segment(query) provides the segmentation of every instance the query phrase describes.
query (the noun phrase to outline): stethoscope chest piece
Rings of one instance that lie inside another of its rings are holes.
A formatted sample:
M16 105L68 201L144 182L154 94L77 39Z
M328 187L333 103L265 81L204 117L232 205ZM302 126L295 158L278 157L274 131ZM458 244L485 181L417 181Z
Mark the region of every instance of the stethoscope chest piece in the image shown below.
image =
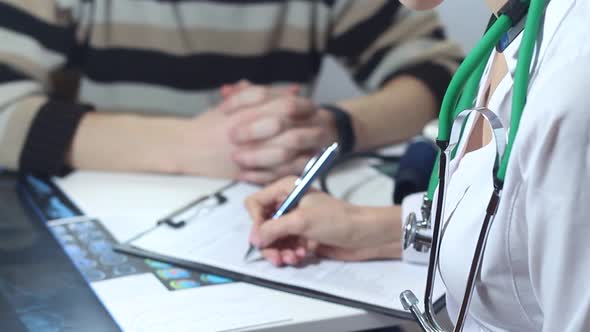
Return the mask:
M405 250L412 246L417 252L428 252L432 245L432 226L430 220L430 214L431 202L425 196L422 207L422 220L418 220L417 214L413 212L409 214L404 223L402 230L402 241L403 249Z

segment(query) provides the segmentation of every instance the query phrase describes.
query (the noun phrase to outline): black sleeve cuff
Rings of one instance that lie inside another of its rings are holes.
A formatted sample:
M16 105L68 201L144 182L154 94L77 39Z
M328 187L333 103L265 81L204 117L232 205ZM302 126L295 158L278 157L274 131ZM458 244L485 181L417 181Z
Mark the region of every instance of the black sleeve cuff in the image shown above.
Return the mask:
M22 151L19 162L19 169L26 172L32 172L49 175L62 174L68 170L66 163L66 155L69 150L74 136L78 126L84 114L92 109L90 106L52 100L42 106L38 112L32 123Z
M386 77L382 84L384 84L397 77L404 75L412 76L423 82L430 90L435 97L437 109L440 109L444 96L452 78L453 74L448 68L442 65L429 62L425 62L406 67Z

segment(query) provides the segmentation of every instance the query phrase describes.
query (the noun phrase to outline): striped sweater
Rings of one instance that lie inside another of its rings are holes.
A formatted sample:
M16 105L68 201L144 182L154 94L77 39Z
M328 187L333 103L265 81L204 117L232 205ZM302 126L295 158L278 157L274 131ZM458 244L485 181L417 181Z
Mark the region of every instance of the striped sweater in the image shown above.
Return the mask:
M61 170L76 129L84 113L89 111L142 113L149 115L191 116L204 111L219 101L217 90L220 85L246 79L259 84L300 83L304 93L309 94L317 77L323 56L332 55L346 68L357 83L369 93L398 75L412 75L426 83L439 101L462 54L455 44L446 40L440 23L433 12L410 12L397 1L377 0L289 0L0 0L0 167L53 173Z

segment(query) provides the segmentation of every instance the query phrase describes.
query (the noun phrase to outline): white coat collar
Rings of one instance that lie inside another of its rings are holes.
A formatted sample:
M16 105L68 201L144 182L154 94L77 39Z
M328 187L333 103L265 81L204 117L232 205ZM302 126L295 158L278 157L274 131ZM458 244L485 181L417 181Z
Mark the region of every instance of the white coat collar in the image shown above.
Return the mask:
M573 6L576 0L551 0L547 6L546 11L546 15L544 15L541 31L537 41L537 46L533 58L533 66L531 66L531 72L534 72L534 68L538 67L542 60L548 47L551 43L551 41L566 15ZM518 53L523 35L524 31L505 49L503 53L506 59L511 78L514 78L517 63Z
M512 102L508 97L510 97L514 82L514 76L518 60L518 53L522 39L523 32L513 40L513 41L503 52L507 65L509 74L504 77L488 101L488 106L492 111L496 112L507 130L509 130L511 107L512 106L500 107L506 103L510 106ZM533 64L530 70L532 74L529 84L534 80L534 74L542 61L554 35L569 11L574 5L576 0L551 0L547 6L540 31L535 52L533 55ZM476 105L482 106L487 86L489 75L495 52L493 52L489 57L487 66L480 84ZM464 145L462 144L460 152L464 149Z
M512 95L511 93L514 83L513 79L517 63L518 52L522 39L522 32L503 52L506 59L509 74L504 77L488 101L488 107L498 114L508 133L509 129L511 108L511 101L508 97ZM539 65L542 61L547 49L559 27L566 15L575 3L576 0L552 0L547 7L542 27L533 58L531 81ZM473 117L468 120L464 137L459 144L458 154L451 162L449 169L451 175L456 171L463 158L469 137L473 128L474 119ZM481 106L486 89L494 53L492 53L489 58L488 63L481 81L476 104ZM459 201L463 193L462 191L454 195L450 195L448 202L449 212ZM507 103L507 107L500 106Z

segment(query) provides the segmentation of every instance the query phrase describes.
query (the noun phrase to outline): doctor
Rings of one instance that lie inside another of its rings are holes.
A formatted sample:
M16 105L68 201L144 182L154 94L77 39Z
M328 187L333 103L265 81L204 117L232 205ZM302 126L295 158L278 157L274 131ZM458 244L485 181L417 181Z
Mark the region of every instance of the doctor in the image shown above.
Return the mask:
M486 250L471 301L464 331L568 331L590 331L590 289L587 282L590 275L590 247L587 242L590 234L590 101L586 95L590 81L590 31L588 27L590 4L587 0L548 0L536 41L530 72L526 103L506 170L502 196L488 237ZM426 262L427 254L417 257L413 249L401 250L401 216L420 211L420 196L409 196L402 205L383 208L354 206L319 192L311 192L301 201L298 207L278 220L268 221L269 213L293 187L294 178L287 178L277 182L249 198L246 205L254 221L251 242L262 249L265 257L277 266L297 264L310 253L335 259L358 260L401 258ZM493 187L492 169L496 155L496 146L489 126L482 117L470 116L455 157L450 164L440 254L440 273L447 290L447 301L450 318L454 322L463 296L476 241ZM510 132L514 78L522 37L520 33L502 52L492 51L480 81L475 105L490 108ZM407 0L402 2L415 9L432 8L442 0ZM507 0L487 0L494 14L506 4Z

